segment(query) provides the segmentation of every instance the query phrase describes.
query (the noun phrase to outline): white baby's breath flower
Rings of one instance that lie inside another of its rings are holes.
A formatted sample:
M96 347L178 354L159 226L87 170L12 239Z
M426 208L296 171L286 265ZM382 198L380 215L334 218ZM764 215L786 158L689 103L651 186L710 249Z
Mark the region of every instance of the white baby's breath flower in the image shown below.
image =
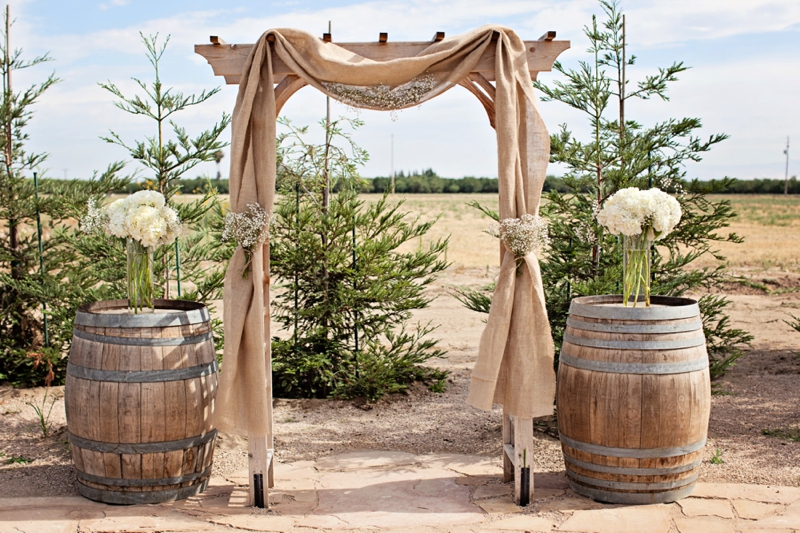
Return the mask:
M246 262L242 277L246 278L249 271L252 255L257 246L262 244L268 240L271 220L271 216L257 203L247 205L247 210L241 213L230 212L225 217L222 241L233 241L244 250Z
M494 230L508 250L517 258L523 257L529 253L534 252L538 257L549 244L548 223L543 217L525 214L518 218L509 218L501 220L499 226Z

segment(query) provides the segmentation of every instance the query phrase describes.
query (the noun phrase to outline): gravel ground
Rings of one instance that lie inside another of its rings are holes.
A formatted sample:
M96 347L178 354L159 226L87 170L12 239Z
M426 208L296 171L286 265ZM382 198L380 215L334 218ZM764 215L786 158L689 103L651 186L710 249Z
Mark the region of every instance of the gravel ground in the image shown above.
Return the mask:
M329 455L360 450L394 450L419 454L447 452L501 457L501 411L483 412L466 405L470 369L474 363L478 338L483 327L480 316L465 310L452 298L445 296L448 288L442 284L433 289L442 297L417 317L442 324L437 334L449 357L434 363L451 371L448 391L436 395L420 384L405 394L395 394L369 406L362 401L309 400L275 400L276 455L279 461L312 460ZM763 435L763 429L800 428L800 358L797 354L800 336L781 322L786 310L795 311L800 305L800 293L752 294L749 288L744 295L731 290L733 325L747 328L757 336L751 348L718 384L725 394L713 396L708 445L700 475L700 481L800 486L800 443ZM51 435L44 439L30 403L41 403L45 389L15 390L0 386L0 497L75 495L75 478L68 449L62 387L52 388L49 398L58 397L50 417ZM246 440L232 435L220 435L215 458L215 475L227 476L247 467ZM537 450L532 459L535 472L563 471L559 442L545 431L553 426L544 422L534 436ZM486 283L483 273L455 272L448 281L477 286ZM723 463L713 465L709 460L716 453Z

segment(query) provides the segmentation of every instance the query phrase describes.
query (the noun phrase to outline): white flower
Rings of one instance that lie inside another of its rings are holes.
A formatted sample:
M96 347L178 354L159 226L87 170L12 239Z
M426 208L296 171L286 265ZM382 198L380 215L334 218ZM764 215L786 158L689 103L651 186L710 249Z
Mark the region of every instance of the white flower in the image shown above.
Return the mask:
M518 218L509 218L501 220L498 228L493 233L499 237L505 246L516 258L521 258L533 251L538 256L549 245L548 222L539 216L525 214Z
M606 201L596 218L599 223L612 233L630 236L638 235L646 232L651 239L660 239L670 233L679 222L682 214L679 202L673 197L657 188L641 191L637 188L633 187L619 190Z
M128 197L116 200L101 210L94 203L90 202L88 215L84 218L87 231L99 229L104 230L106 234L121 238L131 238L146 247L169 244L182 234L183 229L176 211L171 207L167 206L163 195L155 191L140 191Z

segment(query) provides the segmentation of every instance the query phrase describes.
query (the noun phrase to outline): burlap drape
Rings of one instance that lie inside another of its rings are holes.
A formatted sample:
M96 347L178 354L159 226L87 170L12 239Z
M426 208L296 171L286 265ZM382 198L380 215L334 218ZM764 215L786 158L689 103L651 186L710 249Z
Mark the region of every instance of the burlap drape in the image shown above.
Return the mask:
M495 103L501 219L537 213L549 155L549 137L536 107L523 42L512 30L497 26L488 26L432 44L417 56L380 62L367 59L307 33L289 29L269 30L258 40L244 66L233 117L230 180L231 210L240 212L256 201L270 213L273 208L276 166L276 127L274 82L270 47L295 73L317 89L327 93L323 81L356 86L386 85L394 87L424 76L432 76L437 84L414 106L453 87L471 71L497 34ZM553 345L545 310L538 261L529 254L518 276L514 258L506 253L486 330L483 334L468 403L489 410L493 400L504 405L509 413L526 418L551 413L554 394ZM253 254L250 276L243 280L244 252L237 249L225 278L224 307L225 349L216 409L216 426L223 431L262 436L270 433L269 416L271 401L266 392L270 376L269 325L269 262L268 245ZM274 43L268 43L267 35L274 35Z

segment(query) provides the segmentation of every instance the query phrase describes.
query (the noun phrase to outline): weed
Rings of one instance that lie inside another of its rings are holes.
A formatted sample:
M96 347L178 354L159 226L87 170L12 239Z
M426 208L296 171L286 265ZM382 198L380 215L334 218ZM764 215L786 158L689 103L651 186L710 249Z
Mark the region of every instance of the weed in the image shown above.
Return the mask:
M794 442L800 442L800 427L789 427L785 428L766 429L762 430L762 434L766 436L776 437L782 439Z
M722 464L726 461L722 458L723 452L721 449L716 449L716 450L709 460L710 463L713 464L717 465Z
M12 456L7 460L6 459L5 464L28 464L34 461L32 460L34 459L23 457L25 456Z
M731 391L725 389L723 383L712 383L711 388L711 394L715 396L737 395L738 394Z
M51 413L55 403L58 399L58 396L53 396L48 410L46 404L48 394L50 389L47 388L40 404L35 404L31 402L25 402L33 409L37 416L39 427L42 432L43 438L47 438L49 435L49 421Z
M446 392L448 387L447 382L447 378L448 374L447 371L436 369L428 376L432 381L428 387L431 392L439 394Z

